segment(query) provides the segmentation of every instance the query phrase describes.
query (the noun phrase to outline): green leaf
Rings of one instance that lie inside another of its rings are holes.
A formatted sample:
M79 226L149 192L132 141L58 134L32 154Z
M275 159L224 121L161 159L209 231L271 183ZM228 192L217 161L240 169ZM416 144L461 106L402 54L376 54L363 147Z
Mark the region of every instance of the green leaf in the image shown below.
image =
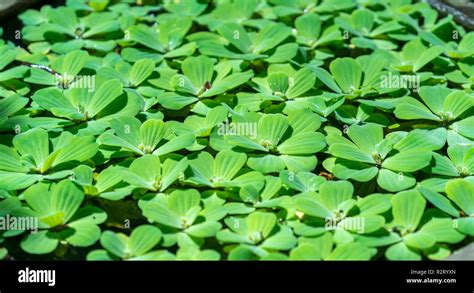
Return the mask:
M128 29L130 35L130 39L144 46L149 48L160 52L164 52L164 47L159 40L160 39L158 33L151 28L141 24L139 25L133 26Z
M325 206L331 210L336 210L340 204L350 199L353 195L354 189L351 183L347 181L328 181L321 184L319 194L321 201Z
M131 163L129 168L129 172L124 178L124 180L132 185L142 188L146 188L152 190L159 190L161 186L161 165L160 160L158 156L149 154L142 157L136 159Z
M261 157L250 157L247 162L247 165L254 170L264 173L278 172L284 169L285 169L285 162L279 157L272 155L265 155Z
M242 167L245 163L248 157L243 153L239 153L229 150L225 150L218 153L215 158L213 166L213 175L216 180L231 180L237 173Z
M398 118L403 119L409 120L414 119L425 119L437 121L442 120L438 116L434 115L429 109L420 102L410 97L405 97L396 107L394 113Z
M416 150L404 151L396 154L388 158L382 163L382 167L395 171L404 172L413 172L422 168L428 165L431 159L432 155L431 151L426 150L422 149L414 149Z
M48 132L41 128L35 128L19 134L13 138L13 144L18 151L23 155L31 155L33 158L36 165L36 168L41 169L43 164L49 156L49 143Z
M101 232L100 228L96 225L92 224L88 222L80 221L69 223L68 227L73 231L73 234L67 237L66 236L66 241L70 244L74 246L83 247L87 247L93 245L100 238ZM69 229L62 231L65 235L67 233Z
M253 237L254 240L260 237L267 238L275 225L277 220L275 214L271 213L259 212L255 212L251 214L246 218L248 237ZM258 236L259 233L262 236Z
M353 59L345 57L347 58L340 58L333 61L330 65L330 70L333 75L335 80L344 93L351 93L359 88L361 83L362 77L362 70L359 63Z
M443 104L445 104L446 97L453 91L448 88L440 85L438 86L430 86L432 87L426 86L420 87L419 94L423 101L434 113L438 115L443 112Z
M451 119L456 119L465 112L473 107L474 107L474 101L473 96L461 91L455 91L446 96L446 98L444 102L442 111Z
M403 240L406 245L413 248L420 249L426 249L431 247L435 244L436 240L436 238L432 236L432 235L425 232L421 232L412 233L405 236L404 236Z
M165 126L164 122L160 120L151 119L144 122L140 128L140 139L142 146L143 144L144 149L150 152L155 149L155 148L165 135Z
M445 212L454 217L459 217L459 213L449 200L449 199L436 192L429 189L423 188L419 188L420 193L432 204L441 210Z
M421 260L422 258L420 254L416 251L412 249L409 248L405 243L401 242L401 243L396 244L389 247L385 253L385 256L390 260L408 260L412 261Z
M403 191L395 195L392 200L392 211L394 219L395 224L404 227L410 231L414 231L417 227L420 221L424 211L426 204L426 200L422 197L418 191L414 190L407 191Z
M236 73L226 77L223 79L215 83L210 89L206 91L201 95L199 96L204 97L209 97L217 95L225 92L247 82L253 75L253 71L246 71L244 72Z
M325 137L321 133L313 132L300 132L286 140L277 147L277 149L281 154L290 155L299 155L316 153L325 147Z
M155 67L155 64L153 60L149 59L142 59L136 62L135 62L130 71L128 76L128 80L132 86L137 86L139 85L151 75Z
M295 203L296 209L302 212L311 216L322 218L327 218L332 216L332 212L314 197L312 196L300 196L296 198L295 199Z
M370 249L358 243L350 243L338 246L334 250L326 259L327 260L370 260L371 256L371 252Z
M33 254L46 254L51 252L55 250L58 245L59 241L55 238L51 232L47 231L39 231L38 233L32 234L27 235L20 243L21 248L28 253Z
M296 237L294 236L292 231L291 228L285 226L281 226L280 231L275 234L264 241L261 245L261 247L265 249L278 250L288 250L292 248L296 245L297 241Z
M418 59L414 62L413 67L413 71L415 72L422 68L431 61L440 55L444 50L442 47L434 46L425 50L424 49Z
M194 225L184 231L188 234L195 237L204 238L215 236L215 235L221 228L221 224L217 222L214 222L209 221L205 222Z
M310 14L305 14L296 18L295 23L295 27L298 33L298 40L308 45L312 42L316 41L320 34L321 26L321 20L317 14L309 13Z
M189 211L199 206L200 202L200 195L198 191L194 189L190 189L186 190L176 190L172 192L169 196L169 208L177 215L182 216L186 216Z
M181 66L184 74L192 83L197 90L196 93L204 86L206 82L211 82L214 69L214 62L206 56L202 55L197 57L189 57L183 61Z
M65 55L64 59L62 61L62 65L60 71L61 75L69 77L73 77L77 75L81 70L84 66L89 56L87 52L85 51L73 51Z
M131 253L135 256L139 256L143 255L149 251L155 246L157 245L161 238L162 234L160 230L156 227L149 225L143 225L134 229L131 234L129 240L128 246Z
M446 185L446 192L449 198L467 214L467 215L472 216L474 215L474 183L465 180L459 179L455 179L450 181Z
M231 23L226 23L220 26L217 31L233 45L237 48L244 53L250 53L251 41L247 33L243 27L239 24L230 22Z
M92 157L97 153L98 147L93 136L83 136L79 137L75 137L71 139L69 144L59 150L59 153L56 155L52 164L53 167L65 162L74 161L82 162Z
M180 150L184 148L190 147L194 144L195 140L195 136L191 133L187 133L187 134L178 135L156 149L153 153L154 155L158 155L159 156Z
M377 180L377 184L384 189L390 192L395 192L407 189L415 185L416 183L416 179L412 175L408 173L404 173L400 172L396 173L390 170L386 169L380 169L379 174Z
M423 226L420 232L425 233L429 235L434 238L437 242L450 243L458 243L466 237L455 229L455 221L449 218L433 218L427 223Z
M100 237L100 241L101 245L111 253L121 258L125 257L126 242L126 238L122 236L122 237L111 231L104 231Z
M361 150L352 144L340 143L336 143L329 146L329 152L335 156L341 158L358 162L370 163L375 164L374 158L369 154Z
M116 79L112 79L105 82L101 85L99 87L94 93L89 103L85 106L85 111L88 117L93 117L103 110L113 102L118 96L122 94L123 85L120 81Z
M347 133L351 140L363 151L367 153L371 153L376 151L376 145L380 143L383 139L383 126L376 124L369 123L362 126L357 125L353 125L349 127Z
M288 120L281 114L269 114L264 116L260 119L258 123L257 130L258 136L260 140L261 145L263 140L263 142L271 147L275 147L279 142L288 128L289 126Z
M290 79L289 87L285 94L288 99L293 99L301 96L313 87L316 80L316 76L310 69L306 68L302 68L295 73Z

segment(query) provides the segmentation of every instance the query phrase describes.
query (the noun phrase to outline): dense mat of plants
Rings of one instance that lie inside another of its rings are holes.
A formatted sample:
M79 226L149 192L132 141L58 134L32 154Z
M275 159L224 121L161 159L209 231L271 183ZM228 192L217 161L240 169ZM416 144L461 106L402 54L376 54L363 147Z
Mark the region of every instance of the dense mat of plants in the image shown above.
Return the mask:
M474 35L452 21L451 17L440 17L428 4L406 0L223 0L210 2L193 0L155 1L72 0L59 7L44 6L38 11L30 9L19 16L24 26L17 33L24 46L16 46L10 41L0 40L0 216L39 218L38 233L19 230L0 231L0 258L15 259L152 260L301 260L401 260L442 259L474 240L474 61Z

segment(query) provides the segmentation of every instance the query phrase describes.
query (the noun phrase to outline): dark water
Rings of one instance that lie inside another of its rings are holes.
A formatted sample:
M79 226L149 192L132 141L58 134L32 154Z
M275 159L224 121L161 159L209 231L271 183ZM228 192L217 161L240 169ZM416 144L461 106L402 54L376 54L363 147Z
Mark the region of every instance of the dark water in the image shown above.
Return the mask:
M23 45L21 39L15 39L16 30L21 31L22 26L22 22L18 19L18 15L24 11L28 9L33 9L38 10L45 5L49 5L53 7L64 5L65 0L41 0L36 3L32 5L30 4L25 4L25 7L22 7L21 10L14 14L11 14L7 16L0 17L0 27L2 27L4 31L2 37L3 39L11 41L17 45Z

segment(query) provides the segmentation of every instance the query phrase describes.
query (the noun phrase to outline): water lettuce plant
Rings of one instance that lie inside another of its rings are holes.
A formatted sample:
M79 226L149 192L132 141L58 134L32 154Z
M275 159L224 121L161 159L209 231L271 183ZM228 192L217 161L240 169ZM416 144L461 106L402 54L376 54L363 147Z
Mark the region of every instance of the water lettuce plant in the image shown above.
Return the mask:
M422 1L296 0L142 1L120 0L107 1L85 0L27 10L18 15L23 27L4 36L0 27L0 217L29 223L29 226L0 229L0 259L39 260L368 260L441 260L474 241L474 34Z

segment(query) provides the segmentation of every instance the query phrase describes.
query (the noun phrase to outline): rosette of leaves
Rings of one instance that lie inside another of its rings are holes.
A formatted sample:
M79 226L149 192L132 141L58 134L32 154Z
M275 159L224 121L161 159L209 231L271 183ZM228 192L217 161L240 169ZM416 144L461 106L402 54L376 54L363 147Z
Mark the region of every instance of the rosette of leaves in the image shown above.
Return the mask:
M370 95L387 93L397 91L399 88L391 88L382 83L383 77L389 74L384 70L388 65L387 59L380 53L374 53L371 55L363 55L355 59L347 57L338 58L330 63L329 68L331 73L322 68L315 68L314 71L317 77L330 89L336 93L343 95L348 99L353 99Z
M439 46L431 46L429 47L425 46L420 38L416 38L403 46L401 51L391 51L386 55L390 57L390 67L402 73L408 73L413 74L419 77L421 83L433 76L433 72L428 71L419 72L428 65L431 65L431 62L443 53L444 49Z
M391 245L385 252L385 256L390 260L421 260L424 254L431 259L441 259L447 257L450 253L449 248L441 245L443 243L457 243L463 240L465 236L456 230L453 225L453 220L449 217L433 215L429 215L428 211L425 212L426 201L420 193L416 190L398 192L392 199L392 209L393 221L387 226L399 236L399 240Z
M123 180L128 183L133 187L153 191L162 192L185 174L183 172L188 168L187 158L168 158L163 161L163 163L160 162L160 157L152 154L148 154L134 160L130 165L127 171L123 172Z
M182 16L171 14L161 14L156 19L158 25L155 27L151 27L144 24L140 24L129 27L125 32L125 40L129 40L138 44L146 48L127 47L123 49L121 54L126 61L135 62L143 58L149 58L155 62L159 62L164 58L173 58L192 55L196 49L196 44L193 42L183 44L184 38L186 34L192 26L192 17Z
M197 243L202 243L203 239L213 237L221 228L219 221L227 214L224 212L209 212L213 209L202 208L201 203L201 195L196 189L187 189L185 190L175 190L168 195L159 193L152 198L144 198L138 202L144 216L150 221L159 224L163 233L164 241L163 246L167 247L175 244L180 234L184 233L191 237Z
M73 169L73 174L70 178L73 182L82 187L83 191L86 196L97 197L103 198L109 200L120 200L132 193L134 186L131 186L125 183L124 178L125 168L121 166L111 166L103 170L99 173L94 173L94 170L90 167L85 165L81 165Z
M228 202L224 204L228 214L231 215L243 215L251 213L257 210L271 209L274 211L280 210L283 218L289 218L292 214L290 211L293 207L290 195L290 192L282 193L281 192L285 187L280 178L272 176L266 176L255 181L255 184L250 184L242 186L237 190L228 189L226 193L221 193L221 197L227 197ZM288 211L286 217L282 214Z
M96 90L90 90L86 88L74 88L66 90L62 92L56 88L47 88L36 91L32 98L35 103L42 108L50 112L55 116L64 118L70 121L66 124L73 125L75 130L81 133L96 135L102 133L108 125L110 120L114 118L125 116L129 117L137 114L143 106L143 100L139 95L132 91L123 91L123 85L118 79L111 79L98 85ZM55 128L64 123L64 119L55 123L49 127Z
M297 43L288 43L282 44L287 38L291 36L291 28L281 23L271 23L267 24L256 33L247 32L243 26L237 23L228 22L221 25L217 28L218 35L210 33L197 33L188 37L188 39L197 43L201 54L231 59L242 59L247 61L251 61L261 59L269 63L284 63L296 56L298 48Z
M190 133L197 137L194 145L187 148L188 150L197 151L207 147L209 143L209 137L214 129L218 129L228 122L228 118L227 117L229 112L227 108L223 106L217 106L210 109L206 109L203 115L188 115L182 123L177 121L167 121L168 126L174 130L178 135L186 133Z
M280 195L280 190L283 186L282 180L280 178L271 176L265 176L264 178L265 186L249 185L243 186L239 191L239 196L246 206L252 207L254 208L247 210L250 212L255 209L284 207L290 205L291 200L289 195ZM235 207L241 204L239 203L227 203L226 206L230 214L233 214L230 209L231 206Z
M436 207L453 218L453 228L468 236L474 236L474 188L474 182L471 176L469 179L456 179L448 181L445 187L445 191L447 197L435 191L423 188L419 188L419 191L423 196L427 200Z
M169 69L160 71L161 75L159 79L151 79L150 83L156 86L170 91L162 94L157 97L157 101L166 109L178 110L184 107L196 102L201 99L214 97L223 94L245 83L253 76L253 72L250 70L243 72L236 72L231 63L224 61L214 65L215 61L206 56L199 56L197 57L187 57L181 64L181 74L176 73L176 71Z
M297 43L301 45L306 49L307 59L312 60L311 63L316 65L320 65L324 62L321 61L333 56L332 52L328 50L321 50L322 47L326 47L330 45L341 41L342 39L341 33L337 25L333 25L326 27L323 31L322 27L322 23L319 15L313 13L309 13L300 16L295 20L296 38Z
M273 252L284 251L291 250L296 244L297 240L290 227L278 224L278 220L276 214L257 211L248 215L244 218L234 217L228 217L223 220L228 228L218 232L216 236L217 240L225 244L230 244L229 251L228 260L243 260L256 259L264 257Z
M256 128L256 137L251 137L243 134L233 135L224 135L224 140L230 146L238 147L254 151L247 161L247 165L251 168L262 173L279 172L286 168L290 171L296 172L305 171L310 171L316 167L317 159L314 154L323 149L326 145L324 135L316 131L319 127L321 123L318 115L307 111L294 111L287 116L280 114L264 114L255 122L246 122L249 123L257 123Z
M119 31L119 24L116 20L117 16L114 12L94 12L79 18L73 8L67 7L59 7L46 10L47 21L37 24L27 25L23 27L22 32L23 39L32 44L28 48L33 52L41 52L51 50L57 53L64 54L74 50L83 48L103 52L110 51L117 45L113 38Z
M195 139L194 135L190 133L186 133L179 135L174 135L172 129L168 127L162 120L152 119L147 120L143 123L137 118L129 116L123 116L110 121L110 130L98 137L98 143L102 146L109 146L117 148L140 155L153 154L159 156L174 152L188 147L194 144Z
M471 32L464 35L461 40L457 43L453 41L445 42L439 38L435 35L427 33L427 34L421 36L432 44L444 48L444 54L448 57L457 60L463 60L466 58L472 57L474 54L474 32Z
M68 132L63 132L58 136L54 138L50 138L47 131L41 128L34 128L22 133L16 135L12 141L14 148L11 148L5 145L0 145L1 152L0 169L0 185L3 190L18 190L26 188L38 181L46 179L49 180L60 179L72 174L71 168L79 162L84 162L91 158L97 153L98 147L95 142L95 138L91 136L75 136Z
M155 248L162 238L162 234L159 228L151 225L142 225L133 229L129 237L128 235L122 233L118 233L108 230L103 232L100 238L100 243L104 249L94 250L87 255L87 260L160 260L167 254L163 251L151 251Z
M413 7L403 7L402 13L396 13L394 16L399 22L407 26L412 27L403 32L390 34L389 37L402 41L408 41L420 35L423 39L425 35L446 35L450 31L456 30L456 26L453 26L452 15L448 14L443 18L440 17L437 10L431 8L428 3L421 2L410 5Z
M343 244L354 242L355 235L368 234L375 232L385 226L385 218L380 215L390 209L390 198L380 194L373 194L358 200L353 198L354 188L350 182L346 181L327 181L321 184L318 192L308 191L302 193L294 197L294 202L298 217L302 219L302 222L292 224L295 234L308 237L320 235L329 231L334 231L335 242L339 244Z
M419 94L421 101L409 96L403 98L396 107L394 113L398 119L415 120L419 119L432 121L447 132L449 144L465 141L459 135L472 139L474 135L473 129L474 125L474 119L471 112L474 106L474 96L463 91L451 89L440 85L436 86L424 86L419 89Z
M430 165L429 173L437 176L431 176L420 183L422 187L441 192L444 191L446 182L453 178L474 176L474 156L472 155L474 152L474 144L454 144L447 148L447 157L435 152L433 154L433 160Z
M310 69L306 68L295 70L289 65L270 65L267 71L268 75L265 77L256 77L252 79L254 89L258 91L258 94L246 92L241 92L237 94L239 104L246 106L251 110L254 110L249 104L256 103L258 107L254 109L256 110L264 107L271 108L270 103L286 102L287 106L295 100L303 99L306 103L306 97L311 95L311 90L315 86L316 76Z
M351 179L361 182L368 182L377 176L377 184L384 189L391 192L403 190L412 187L417 182L412 173L429 165L432 157L432 151L439 149L444 145L444 141L438 132L429 132L425 130L415 130L408 133L398 132L390 134L384 140L383 126L371 123L362 126L352 125L347 130L347 135L350 140L336 133L328 135L327 140L329 147L328 152L335 157L326 160L323 164L325 168L341 179Z
M21 248L25 251L32 254L46 254L52 252L57 248L59 244L70 245L80 247L86 247L95 243L100 237L101 230L98 225L104 222L107 218L107 214L95 206L80 207L84 199L84 195L77 185L68 180L64 180L57 183L51 184L43 183L39 183L28 188L23 194L26 202L30 208L25 208L24 213L26 215L39 218L39 231L28 235L24 237L20 244Z
M358 9L353 11L351 15L341 13L340 16L335 18L335 22L343 31L344 36L351 34L356 36L351 39L351 44L356 47L361 48L392 50L397 48L397 45L389 41L385 35L392 32L400 30L404 27L395 20L393 20L386 22L381 21L376 14L369 10L363 9Z
M290 260L365 260L370 260L373 255L373 251L367 247L356 242L347 243L345 244L335 245L332 233L326 233L321 236L313 238L302 237L298 238L298 246L290 251Z
M187 180L190 182L199 185L205 185L213 188L228 187L240 187L248 185L254 185L257 187L263 187L263 175L259 172L242 169L247 160L247 154L237 152L227 149L219 152L215 155L215 159L210 153L204 151L199 153L195 158L190 158L189 163L190 169L192 172Z

